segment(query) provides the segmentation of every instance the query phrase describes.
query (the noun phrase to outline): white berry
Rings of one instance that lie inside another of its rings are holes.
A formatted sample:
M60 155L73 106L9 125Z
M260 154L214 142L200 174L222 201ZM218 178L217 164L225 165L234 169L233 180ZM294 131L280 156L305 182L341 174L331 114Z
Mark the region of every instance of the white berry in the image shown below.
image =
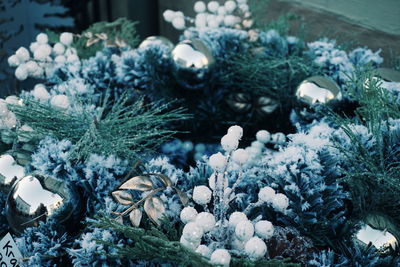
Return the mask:
M243 149L238 149L232 153L232 160L236 163L240 165L242 165L246 163L249 159L249 155L248 151L247 151Z
M212 194L211 190L206 186L196 186L193 191L193 199L196 203L200 205L204 205L208 204L211 200Z
M211 256L211 263L217 265L229 266L231 260L231 256L229 252L225 249L218 249L214 251Z
M172 24L175 29L180 30L181 30L185 29L185 21L183 17L176 17L172 20Z
M29 61L25 64L28 72L28 74L32 74L36 73L37 69L38 68L39 68L38 64L34 61Z
M210 1L207 6L208 10L213 13L216 13L219 7L219 3L216 1Z
M274 227L270 221L264 220L260 220L262 221L258 221L255 225L255 234L261 238L268 239L272 237L274 232Z
M25 64L22 64L18 66L15 71L15 75L17 79L23 81L21 80L26 80L28 77L28 71Z
M202 1L197 1L194 5L194 11L197 13L201 13L206 11L206 6L204 2Z
M196 252L202 255L203 257L210 258L212 252L211 249L204 245L200 245L196 250Z
M43 33L41 33L37 35L36 40L39 44L47 44L48 42L48 38L47 34Z
M279 211L283 212L288 208L289 204L289 199L284 194L278 193L278 195L277 193L273 199L273 200L272 204L275 209Z
M217 153L212 155L211 155L209 159L209 164L213 170L220 172L224 170L227 164L227 160L225 156L220 152Z
M65 49L64 45L60 43L56 43L53 47L53 51L56 55L60 55L64 54L65 50Z
M260 189L258 196L259 200L266 203L272 203L274 201L275 195L275 190L270 187L264 187Z
M267 247L264 241L261 239L257 237L254 237L252 238L246 242L245 249L246 254L248 255L251 260L257 260L265 256L265 255L267 251Z
M70 46L72 44L73 40L73 34L68 32L63 32L62 34L61 32L60 39L59 37L61 43L65 45L66 46Z
M189 222L189 223L185 225L183 229L182 236L183 237L188 241L191 242L195 242L201 240L202 236L203 236L204 232L203 228L196 223L194 222Z
M252 223L248 220L246 221L242 221L237 224L235 228L235 234L238 239L242 241L246 241L253 237L254 233L254 227Z
M224 150L228 152L230 152L237 149L239 142L239 140L236 134L232 133L229 133L227 134L221 138L221 145Z
M237 138L239 140L242 138L243 134L243 128L237 125L233 125L235 126L231 126L228 130L227 133L230 134L234 134Z
M234 227L236 227L238 223L242 222L243 221L248 221L247 215L242 212L234 212L230 215L229 220L229 226Z
M10 67L17 67L20 63L20 61L16 55L13 55L8 58L8 63Z
M20 62L24 62L28 61L30 57L29 52L25 47L20 47L16 52L15 54L17 58L18 58Z
M261 142L265 144L269 142L270 142L271 138L271 134L267 131L265 130L261 130L259 131L258 131L256 135L256 139L260 142Z
M216 221L214 215L208 212L201 212L196 216L195 223L203 228L204 232L208 232L214 228L215 226Z
M230 0L228 1L226 1L225 4L225 8L228 13L232 13L236 8L236 3L234 1Z
M202 240L197 240L193 242L191 242L187 240L182 236L181 235L180 242L181 244L187 248L194 250L196 250L199 245L200 245L201 241Z
M50 103L54 106L62 109L66 109L69 108L70 105L68 97L64 95L56 95L52 97Z
M195 221L196 217L198 214L197 210L192 207L186 207L181 211L180 216L181 221L185 224Z

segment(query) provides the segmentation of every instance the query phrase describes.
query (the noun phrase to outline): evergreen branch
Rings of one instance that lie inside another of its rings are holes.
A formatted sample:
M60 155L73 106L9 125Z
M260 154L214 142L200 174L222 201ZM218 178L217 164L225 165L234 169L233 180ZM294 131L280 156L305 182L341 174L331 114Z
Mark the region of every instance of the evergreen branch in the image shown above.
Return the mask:
M286 57L282 57L259 55L244 54L238 55L234 58L227 60L226 65L228 69L223 79L227 82L234 83L235 89L241 92L247 92L252 94L271 97L279 101L282 105L291 106L294 100L294 91L297 85L306 78L318 72L318 68L313 64L311 59L304 56L291 55Z
M386 89L381 87L381 81L373 78L375 74L371 71L364 72L358 71L347 86L349 96L359 102L360 106L356 111L356 121L364 125L368 130L371 137L361 135L353 127L354 121L347 118L343 118L329 110L330 116L336 124L340 126L349 139L346 145L341 144L340 140L334 141L335 146L342 154L347 162L341 171L346 175L341 179L350 186L356 213L360 218L372 212L382 212L384 211L396 220L400 220L400 208L398 204L400 201L400 178L398 174L400 169L399 150L395 148L399 144L400 139L397 133L391 131L389 123L390 119L400 119L400 104L393 101L390 93Z
M148 152L155 148L176 133L176 131L168 129L166 125L175 121L187 119L189 117L183 113L186 111L180 107L171 111L168 104L155 103L150 105L144 105L141 99L132 104L127 103L129 97L123 96L113 104L109 110L104 109L96 116L84 110L80 113L76 112L75 113L62 111L54 107L31 100L26 101L24 106L14 105L10 107L22 123L31 126L38 138L42 138L46 136L51 136L60 140L67 139L76 144L74 151L72 154L73 159L81 160L86 158L93 153L108 155L114 154L119 157L130 160L138 160L140 152Z

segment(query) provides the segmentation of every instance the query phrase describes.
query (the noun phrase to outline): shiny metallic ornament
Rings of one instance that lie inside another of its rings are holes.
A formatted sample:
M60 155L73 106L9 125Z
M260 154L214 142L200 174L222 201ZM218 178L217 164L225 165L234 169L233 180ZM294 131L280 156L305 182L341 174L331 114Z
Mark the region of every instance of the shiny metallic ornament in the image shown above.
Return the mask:
M395 82L400 83L400 71L388 68L379 68L375 70L376 74L385 81L388 82Z
M296 91L296 97L301 101L309 105L314 105L312 104L320 103L324 104L334 99L340 99L341 95L339 86L333 81L325 77L321 76L313 76L301 82Z
M174 64L174 75L178 83L185 88L194 90L204 88L209 81L209 76L215 61L210 49L203 41L196 39L192 40L186 40L181 42L177 45L175 47L171 53L171 57Z
M398 236L399 232L395 224L390 219L385 216L378 214L370 214L364 218L362 227L357 233L355 237L357 241L362 244L367 245L370 243L377 249L380 254L389 254L398 247Z
M176 45L172 52L172 58L175 64L181 68L188 69L196 70L207 69L211 67L215 62L215 60L208 46L202 41L198 39L188 40L183 41Z
M168 39L162 36L151 36L149 37L148 37L140 43L139 47L140 49L144 49L154 44L161 45L165 46L169 52L173 50L174 48L174 44Z
M76 221L73 218L77 213L80 198L76 190L70 184L52 177L34 173L17 180L9 193L6 205L6 216L10 226L14 232L21 233L28 227L38 226L40 221L44 221L50 217L61 223L71 220Z
M269 97L261 96L263 97L253 97L249 94L243 93L232 94L227 100L227 103L235 112L240 113L245 113L249 112L254 111L259 115L264 116L262 115L267 115L273 113L279 105L277 101Z

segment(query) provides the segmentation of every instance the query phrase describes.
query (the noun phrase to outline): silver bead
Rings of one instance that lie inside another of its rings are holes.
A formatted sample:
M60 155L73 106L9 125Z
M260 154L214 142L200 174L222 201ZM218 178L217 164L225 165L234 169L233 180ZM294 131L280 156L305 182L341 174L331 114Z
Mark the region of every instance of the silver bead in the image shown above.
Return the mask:
M297 99L309 105L314 105L312 104L320 103L324 104L334 99L340 99L341 95L339 86L333 81L325 77L321 76L313 76L301 82L296 91L296 95Z
M10 226L14 232L21 233L28 227L38 226L40 221L44 221L49 218L53 218L59 223L67 221L77 210L79 200L79 196L75 189L65 182L52 177L37 174L33 174L24 177L16 181L9 194L6 205L6 216Z

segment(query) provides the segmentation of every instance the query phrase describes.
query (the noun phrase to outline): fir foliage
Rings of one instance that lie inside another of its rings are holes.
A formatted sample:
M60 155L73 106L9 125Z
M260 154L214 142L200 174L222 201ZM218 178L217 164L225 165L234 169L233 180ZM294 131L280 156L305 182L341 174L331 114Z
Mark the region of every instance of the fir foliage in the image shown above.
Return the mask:
M54 107L31 100L26 101L24 106L13 105L12 109L22 123L30 125L39 137L51 136L60 140L67 139L76 144L76 146L73 157L79 160L88 158L89 154L96 153L106 155L114 155L131 160L138 159L138 152L147 152L167 139L176 132L165 128L165 124L180 120L187 118L183 109L176 109L172 111L168 111L170 105L166 104L154 103L150 105L145 105L141 99L130 105L127 104L128 98L122 97L111 106L110 110L106 110L107 104L105 104L101 110L95 116L84 110L80 113L73 113L65 112Z

